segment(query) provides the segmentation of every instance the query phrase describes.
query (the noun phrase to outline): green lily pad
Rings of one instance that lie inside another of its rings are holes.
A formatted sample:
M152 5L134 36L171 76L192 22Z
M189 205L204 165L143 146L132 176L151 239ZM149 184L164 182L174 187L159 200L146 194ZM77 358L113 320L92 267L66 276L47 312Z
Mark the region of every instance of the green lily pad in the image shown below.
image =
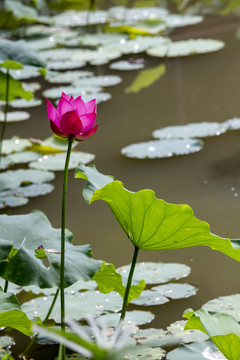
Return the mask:
M85 318L88 313L94 316L99 316L103 313L107 311L117 311L121 309L122 299L117 293L113 292L109 294L102 294L97 291L87 291L83 292L77 292L73 294L65 294L66 312L66 318L73 318L76 320L80 320ZM53 296L45 296L43 297L39 297L26 302L22 306L22 310L28 315L30 319L34 319L37 315L42 319L44 319L53 300ZM56 303L50 316L50 319L53 319L56 323L60 323L60 301L58 296Z
M87 34L79 36L77 39L78 44L80 44L86 46L90 46L92 47L100 45L109 45L109 43L114 44L120 44L125 40L126 42L127 37L126 35L114 33L97 33L95 34Z
M0 190L11 189L13 189L18 187L22 184L39 183L37 184L50 181L54 179L54 174L53 172L49 172L36 170L27 169L23 170L24 169L20 169L18 170L12 171L8 171L0 174Z
M8 70L12 69L13 70L22 69L23 67L20 63L12 60L7 60L5 61L1 63L0 62L0 67L2 67L6 69L10 69Z
M185 277L189 275L191 270L190 267L184 264L172 263L166 263L158 262L160 263L146 262L137 263L135 268L136 270L133 277L136 281L140 281L141 279L145 279L146 284L158 284L168 282L172 280L177 280L181 278ZM126 276L130 270L130 266L128 264L127 266L123 266L117 269L119 273Z
M42 104L42 100L41 99L33 98L31 100L27 101L24 99L17 99L13 101L11 101L10 106L16 108L27 108L39 106Z
M116 49L117 49L123 54L134 54L141 53L152 47L160 45L165 45L171 42L169 38L160 36L137 36L133 39L123 39L118 43L114 45ZM160 29L158 28L157 32Z
M124 359L131 360L139 360L137 359L146 360L158 360L162 359L165 355L167 353L163 349L159 347L157 348L153 348L146 346L141 345L137 345L136 347L131 348L125 352Z
M32 38L31 38L28 40L26 42L29 47L36 51L40 51L42 50L54 48L57 44L57 42L54 36L43 36L45 37L36 38L38 37Z
M128 87L125 90L126 93L137 93L141 91L142 89L147 88L153 84L158 80L164 75L166 71L166 67L165 64L163 64L156 67L150 69L142 70L137 76L134 80L132 84Z
M202 306L203 309L212 313L224 313L233 316L239 323L240 319L240 294L233 294L235 295L224 296L218 297L220 298L213 299L209 301Z
M131 311L127 312L124 319L124 323L129 324L142 325L150 323L156 317L151 312L147 311L140 311L134 310L136 311ZM110 314L103 315L100 317L96 319L96 323L101 326L102 325L109 327L117 327L118 324L120 319L120 313L108 313Z
M82 96L86 94L86 93L90 93L92 94L91 97L93 98L95 94L101 91L101 88L96 86L86 85L83 89L81 86L77 87L73 86L57 87L48 89L43 92L43 96L48 99L59 99L61 96L62 92L64 92L68 94L68 96L72 96L74 97L82 95Z
M168 28L175 28L184 26L193 25L197 24L203 21L203 16L195 15L190 15L172 14L168 14L162 18L166 24Z
M7 122L16 122L26 120L30 118L30 114L28 112L22 111L16 111L12 112L8 112L7 115ZM0 121L3 122L4 120L4 113L2 112L0 112Z
M106 11L101 10L91 11L74 11L68 10L70 11L61 12L63 13L53 16L52 18L56 26L67 27L86 26L84 25L102 24L106 22L108 18L108 12Z
M138 70L144 68L144 64L142 63L132 63L128 61L124 60L116 62L115 62L110 65L110 69L115 70L123 70L123 71Z
M40 74L35 66L24 66L24 68L23 69L15 70L11 70L10 73L13 78L17 80L22 80L35 78L40 76Z
M22 286L33 285L37 285L41 288L50 288L54 286L59 286L60 278L59 274L60 262L60 246L61 230L53 228L44 214L39 211L35 211L29 214L12 216L0 215L0 247L1 251L0 272L0 276L9 281ZM71 245L72 235L67 229L66 231L65 274L65 286L68 287L80 279L88 281L98 271L103 262L91 259L91 249L88 245L76 246ZM41 246L45 254L50 265L46 266L36 255L36 250ZM12 248L16 249L14 255L10 256L12 252Z
M187 56L192 55L203 54L217 51L223 48L225 44L221 40L203 39L189 39L191 40L186 40L173 42L167 45L159 45L155 47L151 48L147 50L147 54L151 56L162 57L172 57Z
M217 348L212 342L213 341L207 340L209 341L204 341L198 342L188 345L183 345L175 350L171 351L167 354L167 360L207 360L205 359L214 360L226 360Z
M2 151L3 154L10 154L14 152L20 152L24 150L29 146L31 145L30 141L26 139L21 139L17 137L14 137L8 140L3 140Z
M54 187L52 184L44 183L42 184L33 184L26 186L19 187L9 191L0 192L0 197L1 201L4 197L8 196L25 197L27 198L32 197L36 197L45 195L53 191Z
M41 87L41 84L37 82L32 82L30 83L23 83L23 86L26 91L30 91L34 93L34 92L38 91Z
M80 71L81 70L77 70L73 71L59 72L48 71L47 73L46 80L51 83L71 83L77 79L80 79L89 77L93 75L93 73L89 71L84 70Z
M135 22L142 21L149 19L160 19L164 16L166 16L168 12L165 8L157 7L143 7L127 8L123 6L114 6L116 7L111 7L109 10L109 15L117 20L128 22L133 20L133 18Z
M31 65L41 67L45 67L45 63L41 58L40 54L35 51L28 46L25 41L19 40L21 41L13 41L0 39L0 62L8 60L12 60L20 63L23 64Z
M154 138L159 139L183 138L202 138L210 136L217 136L227 131L229 126L226 122L222 123L212 122L202 122L200 123L194 123L188 124L181 126L171 126L157 130L155 130L152 134Z
M14 339L9 336L1 336L0 339L0 355L1 359L4 359L4 355L9 354L10 354L11 345L12 346L16 345Z
M81 62L76 60L56 61L55 60L53 61L48 61L47 65L47 69L54 70L60 70L77 69L85 66L86 64L85 62Z
M222 124L225 124L227 126L228 130L239 130L240 128L240 119L235 117L235 118L230 119L228 120L224 123Z
M35 160L35 161L41 157L41 154L36 152L28 151L23 151L25 152L20 152L8 155L7 157L6 155L6 159L10 161L12 163L10 164L15 164L28 163Z
M7 207L17 207L22 206L27 204L29 200L26 198L19 197L13 196L9 196L3 195L5 196L0 196L0 209L3 209Z
M160 305L165 303L169 301L169 299L176 299L187 298L187 297L195 295L197 291L197 288L191 285L187 284L179 284L169 283L169 284L157 286L152 288L151 290L144 290L141 294L137 299L131 301L132 304L139 305L149 306L156 305Z
M93 98L96 99L96 103L98 104L102 102L105 102L111 99L112 97L113 96L109 93L105 92L97 92L99 93L87 94L82 96L82 98L85 103L93 99Z
M34 162L31 162L29 166L34 169L48 170L55 171L63 171L65 166L66 154L64 153L57 153L59 154L49 155L45 155ZM72 152L70 157L69 168L70 169L75 169L78 164L79 163L86 164L93 160L95 157L93 154L81 152Z
M201 150L204 144L199 140L189 138L183 139L177 139L173 138L166 140L158 140L145 142L134 144L124 147L121 151L122 154L130 158L145 159L151 159L171 157L175 155L185 155L197 152Z
M73 86L80 87L82 86L84 88L87 86L99 87L103 87L112 86L119 84L122 80L121 77L114 75L105 75L103 76L94 76L86 78L74 80L73 82Z

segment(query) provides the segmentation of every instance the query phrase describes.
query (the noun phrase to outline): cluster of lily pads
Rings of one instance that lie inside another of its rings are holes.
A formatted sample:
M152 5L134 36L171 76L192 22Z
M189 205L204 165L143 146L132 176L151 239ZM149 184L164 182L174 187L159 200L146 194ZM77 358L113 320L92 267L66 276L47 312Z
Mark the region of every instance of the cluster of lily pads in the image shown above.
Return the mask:
M108 204L134 249L132 264L115 270L114 266L92 258L91 247L87 245L72 245L73 234L66 229L65 281L66 319L74 318L83 325L81 329L70 321L67 333L60 330L59 277L61 246L61 230L53 228L44 214L38 210L25 215L0 215L0 275L3 280L0 291L0 328L10 327L32 338L28 347L23 351L22 360L36 340L39 344L48 344L54 341L61 342L75 353L65 355L67 359L80 359L93 358L105 360L125 359L134 360L139 359L200 360L217 358L235 360L239 358L240 338L238 306L239 295L209 301L200 311L187 310L185 314L187 321L177 321L165 329L140 328L154 320L154 313L140 310L125 311L128 303L138 306L160 305L170 301L195 295L197 290L194 286L173 281L186 277L191 269L184 264L146 263L136 263L139 250L169 250L201 245L208 246L240 261L239 241L224 239L210 233L208 224L196 219L190 206L170 204L156 198L152 190L145 190L135 193L125 189L122 183L100 173L93 167L84 165L94 160L94 155L73 150L69 167L76 170L75 177L88 181L83 191L83 196L88 203L101 199ZM57 101L63 91L72 96L82 95L85 102L93 98L99 103L111 99L111 94L104 91L105 87L120 84L121 78L117 75L97 76L92 72L79 69L87 64L96 65L109 64L111 70L138 70L144 68L144 62L132 60L111 62L125 55L144 53L161 58L199 54L220 50L225 44L219 40L201 39L172 42L168 36L171 29L181 26L192 25L204 20L201 16L187 16L171 14L165 9L158 7L129 9L124 7L113 7L105 11L68 11L49 17L38 14L37 10L15 0L4 0L4 7L0 11L1 22L7 24L10 18L13 24L36 23L24 29L25 42L0 39L0 98L3 109L0 116L4 128L8 122L26 120L31 116L25 111L9 112L9 107L24 108L41 105L41 99L33 97L33 93L40 90L40 83L21 82L42 75L48 83L55 86L44 91L43 96ZM0 208L25 205L30 197L44 195L53 190L54 171L63 170L67 146L67 142L54 136L44 140L12 138L5 140L3 130L1 138ZM140 145L140 149L125 148L121 151L128 156L141 158L163 157L199 151L203 144L198 138L216 135L240 128L240 120L235 118L222 123L193 124L156 130L152 135L159 140ZM159 79L167 69L164 63L154 68L142 70L126 91L137 93ZM0 356L5 359L13 359L11 352L15 340L9 336L0 336ZM118 330L124 339L124 328L128 323L135 324L119 348L117 338ZM97 34L84 33L83 28L96 25L99 30ZM8 37L20 35L17 29L2 32ZM86 325L87 314L91 314L95 318ZM174 350L167 352L168 347L182 344ZM25 167L15 170L10 168L20 165ZM220 313L215 317L206 312Z

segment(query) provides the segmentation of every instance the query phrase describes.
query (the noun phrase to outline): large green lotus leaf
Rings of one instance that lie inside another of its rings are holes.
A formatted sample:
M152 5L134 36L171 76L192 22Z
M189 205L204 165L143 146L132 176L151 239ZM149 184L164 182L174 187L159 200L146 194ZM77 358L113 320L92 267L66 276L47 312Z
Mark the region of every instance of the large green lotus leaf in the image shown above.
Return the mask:
M187 297L195 295L197 291L197 288L191 285L187 284L179 284L169 283L169 284L157 286L158 287L154 287L150 290L144 290L140 296L135 300L131 301L133 304L146 306L159 305L163 304L169 301L169 299L176 299L187 298Z
M28 112L22 111L16 111L12 112L8 112L7 115L7 122L16 122L26 120L30 118L30 114ZM0 112L0 121L3 122L4 120L4 113L2 112Z
M106 264L104 263L99 271L94 275L93 280L97 281L98 287L98 288L101 292L106 294L112 291L115 291L119 293L122 298L124 298L126 288L127 287L123 286L122 277L119 273L116 272L113 264ZM142 279L137 285L133 284L132 286L131 284L130 292L128 298L128 302L132 301L134 299L138 298L142 291L145 287L145 283Z
M166 70L166 68L165 64L163 64L156 67L150 69L144 70L141 71L134 80L132 84L128 87L125 90L126 93L137 93L141 91L142 89L147 88L157 81L158 80L163 76Z
M185 328L188 329L196 329L207 333L212 341L228 360L234 360L240 358L240 326L236 320L232 316L225 314L221 314L211 315L206 311L202 309L198 310L195 312L190 309L184 312L184 317L188 318Z
M8 140L3 140L2 153L7 155L15 152L20 152L24 150L31 145L30 141L27 139L21 139L17 137L14 137Z
M22 286L29 285L37 285L42 288L47 288L59 285L60 278L59 274L60 264L61 230L53 228L44 214L39 211L35 211L29 214L12 216L2 215L0 218L0 246L2 254L0 265L0 276L9 281ZM68 287L80 279L89 280L98 271L101 266L102 262L91 258L91 249L88 245L80 246L74 246L71 244L72 238L72 234L66 229L65 277L65 286ZM36 251L39 247L43 247L47 258L50 264L50 267L45 266L43 262L36 257ZM12 247L17 250L13 257L11 255Z
M209 301L202 306L203 309L212 313L224 313L232 316L238 321L240 321L240 294L233 294L235 295L221 296L218 298Z
M156 317L151 312L147 311L140 311L134 310L136 311L132 311L126 312L126 315L124 319L124 323L129 324L142 325L150 323ZM96 323L101 326L113 327L117 327L118 324L120 319L120 313L111 313L104 315L96 319Z
M86 78L92 76L93 74L92 72L84 70L80 71L81 70L76 70L74 71L67 71L63 73L64 72L58 72L48 71L47 73L46 80L51 83L61 83L59 84L67 83L71 83L77 79Z
M134 281L139 281L144 278L146 284L158 284L168 282L172 280L177 280L181 278L184 278L189 275L191 270L190 267L184 264L174 263L166 263L158 262L160 263L148 262L136 263L135 271L133 277ZM129 272L130 268L130 264L119 268L117 270L119 273L126 276Z
M197 152L201 150L203 146L203 142L199 140L195 139L188 138L184 139L180 139L172 138L173 139L151 141L134 144L124 147L121 151L122 154L130 158L144 159L148 158L151 159L162 158L166 158L171 157L175 155L185 155Z
M167 360L207 360L205 359L214 360L226 360L226 359L220 352L213 343L209 340L210 341L204 341L198 342L188 345L183 345L167 354Z
M14 189L18 187L22 184L39 183L37 184L42 183L50 181L54 179L54 173L52 172L28 169L21 169L13 171L11 170L0 174L0 191L7 189Z
M74 294L65 294L66 314L66 318L73 318L76 320L80 320L85 318L87 314L91 314L93 316L99 316L107 311L115 312L120 310L122 303L122 299L117 293L113 292L107 294L102 294L97 291L87 291L83 292L77 292ZM22 310L26 312L30 319L34 319L37 315L42 319L44 319L53 300L53 296L45 296L43 297L39 297L26 302L22 306ZM56 323L60 323L60 300L58 296L56 303L50 316L50 319L53 319Z
M15 100L17 97L21 97L27 100L30 100L33 96L33 95L30 91L25 91L20 81L14 79L9 73L9 88L8 97L9 101ZM6 97L7 74L4 73L0 71L0 100L1 100L5 101Z
M192 55L203 54L217 51L223 48L225 44L221 40L203 39L191 39L189 40L185 40L173 42L167 45L159 45L155 47L151 48L147 50L147 54L151 56L162 57L172 57L187 56Z
M84 187L83 191L83 195L85 199L88 203L90 202L92 197L97 189L100 189L106 185L114 180L112 176L106 175L99 173L94 165L86 166L80 164L76 169L75 174L76 178L88 180L88 184Z
M73 85L77 87L83 87L85 88L86 86L101 87L113 86L119 84L122 80L119 76L115 75L106 75L102 76L95 76L79 79L77 79L73 81Z
M0 290L0 313L13 309L17 309L20 310L20 306L18 301L14 294L13 294L9 292L5 293L1 288Z
M0 62L7 60L12 60L21 63L21 64L30 65L41 67L45 67L45 62L41 59L41 55L37 52L32 49L27 45L25 41L19 40L21 41L13 41L0 39Z
M32 98L28 101L27 101L23 99L17 99L11 102L10 105L11 107L16 108L29 108L39 106L42 104L42 99Z
M57 153L59 154L49 155L45 155L37 160L38 161L31 162L29 166L34 169L48 170L55 171L63 171L65 166L66 154L64 153ZM70 160L69 165L69 169L75 169L79 163L86 164L93 160L95 157L93 154L81 152L71 152Z
M162 359L165 355L166 354L165 350L159 347L153 348L147 346L141 345L137 345L137 346L130 349L125 352L124 359L129 360L139 360L137 359L146 360L158 360Z
M152 134L154 138L159 139L182 138L202 138L210 136L217 136L227 131L229 126L225 123L227 122L222 123L212 122L203 122L201 123L193 123L180 126L171 126L157 130L155 130Z
M32 326L35 324L27 317L27 316L23 311L15 309L10 310L6 311L0 313L0 327L10 327L19 331L28 336L34 335L33 334ZM37 322L39 323L39 319Z
M225 239L217 236L210 233L210 227L207 223L196 218L190 206L171 204L156 198L154 192L148 189L137 192L131 192L125 189L120 181L111 181L103 187L103 183L98 183L99 174L93 167L88 168L81 164L76 171L79 178L82 171L82 178L88 178L88 182L85 188L89 188L91 192L96 189L90 201L90 203L96 200L103 200L107 202L117 220L126 234L135 246L143 250L168 250L203 245L222 252L240 262L240 248L235 249L229 239ZM89 192L84 192L87 193L87 201L89 201ZM90 169L90 173L85 169Z
M112 63L111 64L109 67L113 70L123 70L123 71L138 70L144 68L144 64L140 62L141 63L135 62L130 62L126 60L121 60L123 61L120 61Z

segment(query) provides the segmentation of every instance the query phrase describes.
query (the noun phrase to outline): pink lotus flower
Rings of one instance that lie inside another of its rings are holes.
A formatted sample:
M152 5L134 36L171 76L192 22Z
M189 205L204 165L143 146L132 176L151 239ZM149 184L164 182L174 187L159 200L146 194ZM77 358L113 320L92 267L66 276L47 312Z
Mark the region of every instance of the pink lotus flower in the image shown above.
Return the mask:
M98 127L98 123L94 126L96 118L96 100L94 99L86 103L82 100L81 96L74 99L73 96L69 97L63 92L56 109L47 98L47 113L52 131L57 135L64 138L68 138L70 140L74 140L81 141L86 139L93 135L96 131Z

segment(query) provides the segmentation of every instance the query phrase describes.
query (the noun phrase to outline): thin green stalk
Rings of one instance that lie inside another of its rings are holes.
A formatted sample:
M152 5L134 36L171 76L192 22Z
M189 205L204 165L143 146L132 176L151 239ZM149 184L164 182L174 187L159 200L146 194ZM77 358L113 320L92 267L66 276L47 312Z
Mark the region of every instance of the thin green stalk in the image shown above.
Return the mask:
M8 280L5 280L4 291L6 293L8 289L8 284L9 284Z
M54 296L52 303L44 320L43 321L44 324L49 318L54 306L57 299L59 293L59 289L58 288ZM29 351L35 343L38 335L39 334L35 334L31 341L26 348L23 353L20 359L21 360L23 360L23 358Z
M61 229L61 259L60 280L60 293L61 315L61 330L65 331L65 305L64 288L64 284L65 262L65 218L66 198L67 188L68 174L68 170L71 151L73 140L69 140L66 158L65 162L64 175L63 185L62 200L62 208ZM61 359L64 360L65 356L65 352L63 348Z
M9 73L9 69L7 69L6 78L6 91L5 102L4 115L4 119L2 127L1 135L0 140L0 161L1 163L2 151L2 145L4 137L6 127L7 119L8 110L9 104L9 82L10 78Z
M120 321L124 320L126 312L126 308L127 308L129 294L131 286L133 275L137 259L139 248L135 246L133 257L130 270L128 277L126 289L124 296L123 304L120 319Z

